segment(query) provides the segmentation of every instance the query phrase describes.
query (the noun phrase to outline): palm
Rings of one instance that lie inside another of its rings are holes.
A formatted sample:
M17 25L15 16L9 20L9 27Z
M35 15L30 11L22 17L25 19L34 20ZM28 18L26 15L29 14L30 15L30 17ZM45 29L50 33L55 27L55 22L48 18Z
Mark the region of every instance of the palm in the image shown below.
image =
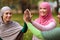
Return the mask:
M31 22L31 17L32 17L30 12L27 8L24 12L24 21L27 22Z

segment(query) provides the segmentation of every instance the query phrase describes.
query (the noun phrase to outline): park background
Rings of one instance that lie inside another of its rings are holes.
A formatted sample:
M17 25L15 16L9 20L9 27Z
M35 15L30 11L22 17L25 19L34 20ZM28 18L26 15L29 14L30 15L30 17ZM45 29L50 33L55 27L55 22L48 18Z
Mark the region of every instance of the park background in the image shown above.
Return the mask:
M24 21L23 21L23 13L21 8L21 3L20 2L21 0L0 0L0 10L3 6L8 6L12 8L12 11L13 11L13 16L12 16L12 20L17 21L18 23L20 23L21 26L23 26ZM52 9L52 14L53 14L53 16L57 22L57 27L60 27L60 25L57 16L60 11L56 12L56 10L54 10L56 8L56 6L58 7L58 4L60 5L60 2L57 4L57 5L55 4L54 5L56 5L55 7L52 7L52 4L53 2L57 2L58 0L26 0L27 1L27 4L30 4L30 10L32 13L33 17L31 18L34 20L38 17L38 3L40 1L41 2L41 1L46 1L50 3L51 6L53 9ZM24 37L23 37L23 40L32 40L32 35L33 35L29 29L28 30L26 33L24 33ZM25 1L25 0L22 0ZM59 8L58 8L60 10ZM59 6L60 7L60 6Z

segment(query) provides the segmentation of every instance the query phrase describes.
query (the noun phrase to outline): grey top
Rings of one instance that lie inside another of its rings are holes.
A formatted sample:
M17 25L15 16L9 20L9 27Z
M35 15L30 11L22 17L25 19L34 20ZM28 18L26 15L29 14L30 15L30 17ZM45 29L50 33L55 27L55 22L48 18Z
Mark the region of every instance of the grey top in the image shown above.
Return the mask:
M17 36L20 31L21 29L22 31L22 28L17 22L11 21L7 24L2 23L4 22L0 22L0 36L3 40L14 40ZM13 37L14 38L12 38L12 37ZM10 38L11 38L11 39L10 39Z

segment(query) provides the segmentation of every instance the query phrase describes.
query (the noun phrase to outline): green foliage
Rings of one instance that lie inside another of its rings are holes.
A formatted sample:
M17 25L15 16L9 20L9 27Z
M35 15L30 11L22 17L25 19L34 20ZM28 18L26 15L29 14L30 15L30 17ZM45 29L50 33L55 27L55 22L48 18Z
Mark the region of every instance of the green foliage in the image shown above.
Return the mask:
M32 4L33 4L37 5L39 1L42 1L40 0L32 0Z

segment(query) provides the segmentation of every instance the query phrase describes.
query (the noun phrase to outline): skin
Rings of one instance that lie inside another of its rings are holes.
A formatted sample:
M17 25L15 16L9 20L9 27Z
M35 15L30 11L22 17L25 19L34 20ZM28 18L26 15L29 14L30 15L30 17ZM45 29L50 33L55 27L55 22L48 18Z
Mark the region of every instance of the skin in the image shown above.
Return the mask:
M27 21L29 22L33 21L30 19L32 18L31 11L30 13L29 9L26 9L24 12L24 17L23 18L26 23Z
M43 7L39 7L39 10L38 8L40 16L46 16L48 10L46 9L48 8Z
M3 19L4 23L8 23L11 19L12 15L11 11L7 10L9 11L5 11L3 15Z

